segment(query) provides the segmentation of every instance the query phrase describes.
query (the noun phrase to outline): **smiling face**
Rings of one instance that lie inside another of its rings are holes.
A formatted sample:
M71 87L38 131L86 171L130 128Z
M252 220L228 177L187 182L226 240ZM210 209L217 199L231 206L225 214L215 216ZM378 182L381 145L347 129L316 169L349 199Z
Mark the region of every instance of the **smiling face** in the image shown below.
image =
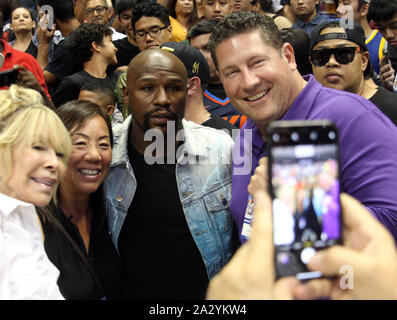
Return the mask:
M133 123L133 129L143 135L147 130L155 128L161 130L165 136L167 132L167 124L170 120L176 122L175 128L179 128L184 114L187 83L186 69L180 60L172 54L163 50L150 50L136 57L129 67L127 74L128 100Z
M32 32L32 29L35 28L36 23L32 19L30 12L25 8L17 8L12 12L11 29L15 32L19 33L17 32L25 31Z
M356 51L352 62L345 64L341 64L336 60L334 55L332 55L327 63L323 66L316 66L312 63L313 74L321 84L327 87L359 94L359 89L363 86L364 80L364 72L368 63L368 52L362 53ZM321 50L348 47L360 48L358 45L351 41L343 39L324 40L320 42L313 47L313 50ZM340 28L325 28L320 34L335 33L344 33L344 29Z
M249 117L260 129L264 130L270 121L276 120L280 119L292 103L296 96L295 91L298 87L292 79L292 71L296 70L296 66L292 47L288 44L284 44L280 51L265 43L259 30L254 31L237 35L227 39L218 44L215 51L218 62L218 72L227 95L238 110Z
M63 155L55 151L53 147L47 142L42 141L35 143L30 147L15 148L12 155L14 169L11 176L4 185L0 178L0 192L17 199L40 207L44 207L49 203L54 192L59 182L62 178L65 172L65 167L63 161ZM5 173L0 170L0 177L4 177Z
M63 192L74 195L89 195L96 191L102 183L108 172L112 156L109 132L108 128L104 119L98 115L91 119L87 120L84 126L77 130L72 129L70 132L72 140L72 152L69 159L65 177L60 186L61 196Z

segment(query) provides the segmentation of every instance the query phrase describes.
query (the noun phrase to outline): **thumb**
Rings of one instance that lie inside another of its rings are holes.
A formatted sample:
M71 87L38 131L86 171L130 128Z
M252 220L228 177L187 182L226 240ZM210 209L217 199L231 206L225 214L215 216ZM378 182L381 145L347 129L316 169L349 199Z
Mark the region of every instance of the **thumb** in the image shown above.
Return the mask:
M307 266L310 270L314 271L314 270L322 272L326 276L335 276L340 274L343 266L350 266L353 268L355 268L365 262L361 253L355 251L341 246L335 246L321 251L316 254L310 261Z

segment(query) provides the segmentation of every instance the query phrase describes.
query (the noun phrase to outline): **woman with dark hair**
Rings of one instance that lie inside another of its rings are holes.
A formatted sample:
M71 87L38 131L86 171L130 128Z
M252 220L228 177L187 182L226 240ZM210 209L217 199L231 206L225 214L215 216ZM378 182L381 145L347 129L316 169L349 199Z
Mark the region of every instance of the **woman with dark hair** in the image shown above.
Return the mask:
M272 10L272 0L251 0L251 10L262 14L265 14L273 19L278 29L280 30L284 28L288 28L292 27L292 23L285 17L277 13L277 14L273 13Z
M27 8L23 7L18 7L12 11L10 28L13 30L16 39L9 43L16 49L20 51L28 53L35 58L37 57L37 48L32 41L33 36L36 26L35 18L33 12Z
M76 300L99 299L114 299L121 298L121 262L109 234L106 219L101 185L108 172L112 156L112 131L110 119L105 110L93 103L86 101L72 101L57 108L57 112L72 138L72 150L65 176L59 186L55 201L51 202L45 209L40 211L45 238L45 248L49 258L60 271L58 283L61 292L66 299Z
M288 29L282 29L280 32L283 42L287 42L291 44L294 50L297 67L299 72L302 76L308 74L312 74L312 67L309 58L310 39L306 32L301 29L286 28Z
M169 13L171 25L174 31L174 25L178 25L178 29L182 28L184 35L182 40L186 39L187 34L191 27L199 21L197 13L197 5L195 0L169 0L168 2L167 9Z

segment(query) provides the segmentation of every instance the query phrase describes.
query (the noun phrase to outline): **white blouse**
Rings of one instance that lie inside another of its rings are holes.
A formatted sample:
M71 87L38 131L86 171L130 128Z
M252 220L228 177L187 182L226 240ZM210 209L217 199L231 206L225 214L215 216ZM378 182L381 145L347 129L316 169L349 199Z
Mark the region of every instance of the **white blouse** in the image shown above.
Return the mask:
M0 299L14 300L29 299L47 299L54 300L63 299L58 287L57 280L59 276L59 271L50 261L45 252L43 240L43 235L40 223L33 205L25 202L20 201L0 193Z

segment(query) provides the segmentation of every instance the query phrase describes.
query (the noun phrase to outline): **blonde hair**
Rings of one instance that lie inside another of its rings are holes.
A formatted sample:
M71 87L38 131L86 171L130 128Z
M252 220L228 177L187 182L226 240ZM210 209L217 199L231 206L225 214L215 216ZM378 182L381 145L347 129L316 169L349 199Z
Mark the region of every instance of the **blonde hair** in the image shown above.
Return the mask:
M5 178L8 180L12 174L14 169L12 156L15 149L32 146L36 143L47 145L51 145L57 153L62 153L64 156L62 160L66 168L71 151L71 139L69 134L59 117L50 109L44 105L41 95L35 90L23 88L13 84L9 89L0 91L0 164L6 171L9 176Z

